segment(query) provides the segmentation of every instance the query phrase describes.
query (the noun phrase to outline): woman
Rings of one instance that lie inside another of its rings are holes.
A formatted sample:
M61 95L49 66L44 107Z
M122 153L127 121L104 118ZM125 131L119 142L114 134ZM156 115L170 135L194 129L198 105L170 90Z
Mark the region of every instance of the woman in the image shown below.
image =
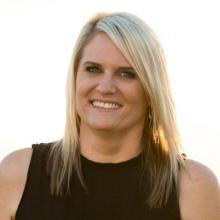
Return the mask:
M34 145L30 148L19 150L7 156L2 162L0 168L0 219L5 220L14 219L18 220L79 219L97 220L101 219L112 220L116 219L185 220L215 220L220 219L219 210L219 186L216 178L210 170L201 164L187 159L181 153L180 144L174 116L173 106L162 48L155 34L145 23L135 16L127 13L114 13L110 14L100 14L88 21L82 29L74 50L67 82L67 100L66 125L63 139L53 143Z

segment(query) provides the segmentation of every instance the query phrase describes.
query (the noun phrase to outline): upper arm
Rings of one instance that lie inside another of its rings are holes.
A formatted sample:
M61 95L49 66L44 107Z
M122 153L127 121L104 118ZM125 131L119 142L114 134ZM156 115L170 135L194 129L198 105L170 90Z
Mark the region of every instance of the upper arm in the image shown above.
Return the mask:
M27 174L32 153L32 149L31 148L27 148L25 149L24 149L13 152L7 156L1 161L0 166L0 211L0 219L5 220L10 220L15 214L23 192L26 181Z
M220 189L218 181L216 177L210 169L203 165L197 162L190 160L186 160L186 170L182 171L180 185L180 208L182 220L220 220Z

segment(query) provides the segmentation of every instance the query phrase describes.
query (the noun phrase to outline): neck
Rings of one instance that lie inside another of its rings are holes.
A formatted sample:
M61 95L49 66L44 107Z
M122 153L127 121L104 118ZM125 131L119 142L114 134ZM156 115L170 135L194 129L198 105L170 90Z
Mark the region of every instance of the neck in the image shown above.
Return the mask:
M135 157L141 153L142 149L141 145L142 131L131 130L127 131L120 132L108 131L98 131L82 125L80 127L80 144L81 154L87 158L94 161L98 162L107 163L116 163L128 160Z

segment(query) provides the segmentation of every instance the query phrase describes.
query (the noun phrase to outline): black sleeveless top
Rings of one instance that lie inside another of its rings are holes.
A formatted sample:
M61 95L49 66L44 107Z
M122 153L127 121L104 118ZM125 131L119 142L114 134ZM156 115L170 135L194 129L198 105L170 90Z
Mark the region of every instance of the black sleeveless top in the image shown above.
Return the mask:
M32 144L33 152L29 168L25 187L16 215L16 220L180 220L180 213L175 191L171 194L169 201L166 206L158 209L149 209L144 203L144 196L139 184L140 176L140 164L142 154L129 160L115 164L111 163L100 163L89 160L81 155L82 168L85 181L89 193L85 192L76 176L71 179L71 195L67 195L62 197L54 196L50 196L49 183L49 179L45 169L46 161L51 143L45 144Z

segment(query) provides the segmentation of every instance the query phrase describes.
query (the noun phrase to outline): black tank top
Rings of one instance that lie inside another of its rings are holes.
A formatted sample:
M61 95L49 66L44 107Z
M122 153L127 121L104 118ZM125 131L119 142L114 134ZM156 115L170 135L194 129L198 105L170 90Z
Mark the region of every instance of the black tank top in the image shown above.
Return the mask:
M175 191L171 195L167 205L158 209L149 209L144 203L144 199L143 192L140 188L139 182L140 178L140 164L142 154L129 160L115 164L111 163L98 163L81 156L82 168L85 181L89 194L85 192L76 176L71 179L71 195L60 197L50 195L49 184L49 178L45 169L47 157L51 143L45 144L32 144L33 151L28 173L25 187L16 215L16 220L181 220L180 216L179 207Z

